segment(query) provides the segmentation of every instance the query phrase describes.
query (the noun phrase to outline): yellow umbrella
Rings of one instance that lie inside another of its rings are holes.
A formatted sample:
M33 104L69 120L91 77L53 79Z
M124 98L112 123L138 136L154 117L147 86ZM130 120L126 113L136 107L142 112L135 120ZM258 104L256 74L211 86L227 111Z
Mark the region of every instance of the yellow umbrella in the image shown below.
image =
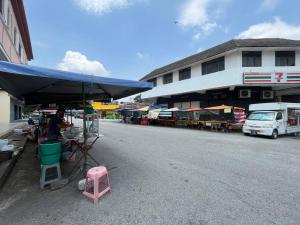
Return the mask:
M105 110L103 111L107 110L107 111L111 110L115 110L120 108L120 106L118 105L109 104L107 105L103 104L100 102L96 102L94 103L93 104L93 108L96 110Z

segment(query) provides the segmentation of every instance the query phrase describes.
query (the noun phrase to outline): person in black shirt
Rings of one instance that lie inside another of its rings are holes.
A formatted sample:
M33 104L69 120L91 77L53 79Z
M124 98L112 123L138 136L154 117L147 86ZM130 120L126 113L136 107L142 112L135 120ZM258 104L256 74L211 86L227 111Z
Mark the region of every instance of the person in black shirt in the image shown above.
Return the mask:
M65 111L63 108L59 108L56 113L54 117L52 117L48 123L48 130L47 134L48 140L57 140L61 138L61 134L60 132L61 128L65 128L70 127L70 125L64 124L64 115Z

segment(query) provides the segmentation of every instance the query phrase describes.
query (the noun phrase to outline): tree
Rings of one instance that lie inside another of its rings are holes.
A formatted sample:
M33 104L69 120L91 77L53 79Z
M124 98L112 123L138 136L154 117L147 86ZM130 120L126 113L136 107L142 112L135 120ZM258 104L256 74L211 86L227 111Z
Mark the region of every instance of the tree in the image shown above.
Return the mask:
M137 95L134 99L134 102L137 103L142 103L143 101L141 97L141 94Z

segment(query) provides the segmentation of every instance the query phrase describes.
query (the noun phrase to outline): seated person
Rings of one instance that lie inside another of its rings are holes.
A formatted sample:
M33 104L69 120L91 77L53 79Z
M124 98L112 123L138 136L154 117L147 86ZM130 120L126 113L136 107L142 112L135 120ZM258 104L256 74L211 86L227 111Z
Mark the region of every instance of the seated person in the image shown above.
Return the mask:
M27 122L28 122L28 125L34 125L34 122L32 118L30 117Z
M64 124L64 115L65 111L63 108L59 108L54 116L49 120L48 125L48 129L47 134L48 140L57 140L61 139L62 134L61 136L60 130L63 128L66 128L72 126L72 124L70 125Z

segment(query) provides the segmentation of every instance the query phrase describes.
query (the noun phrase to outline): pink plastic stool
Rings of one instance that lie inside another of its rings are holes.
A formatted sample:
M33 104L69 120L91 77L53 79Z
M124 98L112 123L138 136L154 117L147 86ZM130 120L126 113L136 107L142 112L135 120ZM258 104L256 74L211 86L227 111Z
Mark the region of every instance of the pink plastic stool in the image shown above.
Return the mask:
M99 198L108 192L111 191L108 174L106 167L102 166L98 166L100 167L95 167L88 170L86 179L85 186L83 194L88 197L93 199L94 200L94 204L97 203Z

